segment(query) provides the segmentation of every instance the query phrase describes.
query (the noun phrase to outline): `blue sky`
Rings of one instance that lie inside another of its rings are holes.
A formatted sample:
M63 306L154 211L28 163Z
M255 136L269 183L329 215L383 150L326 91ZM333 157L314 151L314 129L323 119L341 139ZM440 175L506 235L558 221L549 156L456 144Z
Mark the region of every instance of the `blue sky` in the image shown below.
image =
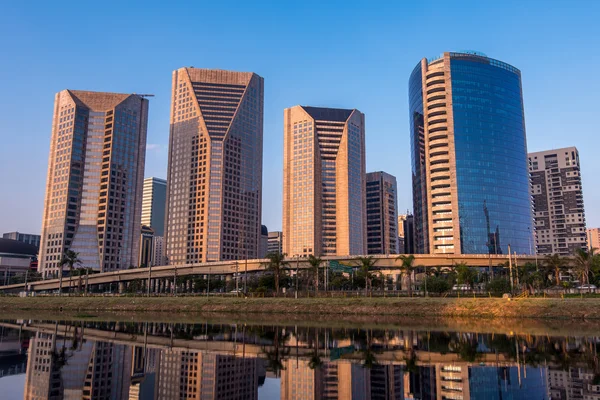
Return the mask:
M530 152L574 145L580 150L587 221L590 228L600 226L600 189L595 178L600 171L598 109L600 51L600 1L509 1L333 1L288 1L93 2L8 2L0 8L0 172L0 233L15 230L34 233L40 232L54 95L62 89L154 93L151 101L145 176L166 177L171 71L184 66L252 71L265 78L263 221L271 230L281 229L283 108L299 104L360 109L367 117L367 171L385 170L398 178L400 211L411 207L410 156L407 102L407 82L409 74L421 58L435 56L444 51L477 50L518 67L522 71L528 146Z

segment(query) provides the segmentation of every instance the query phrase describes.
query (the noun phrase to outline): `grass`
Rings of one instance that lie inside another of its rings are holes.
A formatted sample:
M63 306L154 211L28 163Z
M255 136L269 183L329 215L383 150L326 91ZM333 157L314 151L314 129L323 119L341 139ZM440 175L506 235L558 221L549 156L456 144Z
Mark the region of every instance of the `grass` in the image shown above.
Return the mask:
M27 310L73 311L81 313L106 311L111 312L122 312L213 313L251 314L302 315L328 315L342 317L349 315L369 317L378 316L490 318L540 318L563 319L600 319L600 298L532 298L507 300L498 298L322 298L304 298L300 299L282 298L216 298L194 297L66 297L32 297L28 298L8 297L0 297L0 310L6 311Z

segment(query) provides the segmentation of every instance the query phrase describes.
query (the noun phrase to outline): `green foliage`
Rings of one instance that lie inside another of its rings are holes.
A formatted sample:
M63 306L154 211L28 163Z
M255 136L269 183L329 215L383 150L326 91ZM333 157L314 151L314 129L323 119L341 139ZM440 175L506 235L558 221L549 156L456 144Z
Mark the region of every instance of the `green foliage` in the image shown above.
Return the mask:
M457 265L456 269L457 277L457 284L469 284L472 288L476 281L477 275L476 271L472 267L468 267L466 264L462 263L462 264Z
M443 277L437 276L426 277L427 290L431 293L441 294L446 292L450 290L452 286L448 280Z
M511 289L509 280L502 278L495 278L486 284L486 290L496 295L501 295L505 293L510 293Z

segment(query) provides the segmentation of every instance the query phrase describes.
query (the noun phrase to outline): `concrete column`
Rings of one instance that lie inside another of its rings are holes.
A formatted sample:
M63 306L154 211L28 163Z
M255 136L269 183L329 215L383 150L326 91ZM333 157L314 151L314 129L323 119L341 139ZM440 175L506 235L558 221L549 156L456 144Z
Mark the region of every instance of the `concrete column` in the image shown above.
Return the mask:
M125 292L126 288L126 286L125 282L119 282L118 285L118 293L120 293L120 294Z

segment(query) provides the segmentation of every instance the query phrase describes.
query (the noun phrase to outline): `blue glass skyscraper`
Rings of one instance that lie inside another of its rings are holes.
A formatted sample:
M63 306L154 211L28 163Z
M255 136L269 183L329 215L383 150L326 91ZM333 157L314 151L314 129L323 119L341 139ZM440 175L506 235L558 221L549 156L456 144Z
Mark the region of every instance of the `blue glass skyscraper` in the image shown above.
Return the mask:
M416 252L421 253L444 254L507 254L509 244L512 251L523 254L532 252L533 229L526 140L520 71L512 66L478 53L468 52L455 53L447 52L432 60L423 59L412 72L409 83L409 98Z

